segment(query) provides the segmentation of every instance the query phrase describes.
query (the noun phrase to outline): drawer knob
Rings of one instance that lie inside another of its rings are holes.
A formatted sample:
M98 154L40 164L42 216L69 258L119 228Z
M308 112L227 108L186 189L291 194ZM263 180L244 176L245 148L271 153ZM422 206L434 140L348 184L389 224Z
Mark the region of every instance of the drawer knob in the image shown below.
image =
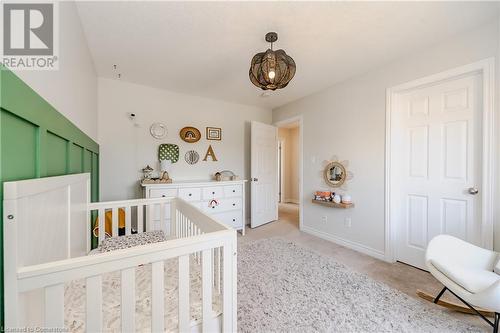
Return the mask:
M212 206L212 209L215 209L215 206Z
M235 219L233 217L232 221L235 222Z
M215 192L212 192L212 194L215 194Z
M235 193L235 190L232 190L233 193Z
M234 203L231 205L235 206L237 204Z
M187 195L192 196L192 194L190 193Z
M162 197L166 197L166 195L162 195Z

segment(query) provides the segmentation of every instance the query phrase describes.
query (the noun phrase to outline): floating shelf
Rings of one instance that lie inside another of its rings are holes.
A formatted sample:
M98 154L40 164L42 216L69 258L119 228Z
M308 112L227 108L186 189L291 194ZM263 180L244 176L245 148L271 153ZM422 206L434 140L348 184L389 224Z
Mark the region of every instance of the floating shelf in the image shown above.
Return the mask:
M312 199L312 203L327 206L337 208L344 208L342 209L352 208L354 207L354 203L336 203L332 201L323 201Z

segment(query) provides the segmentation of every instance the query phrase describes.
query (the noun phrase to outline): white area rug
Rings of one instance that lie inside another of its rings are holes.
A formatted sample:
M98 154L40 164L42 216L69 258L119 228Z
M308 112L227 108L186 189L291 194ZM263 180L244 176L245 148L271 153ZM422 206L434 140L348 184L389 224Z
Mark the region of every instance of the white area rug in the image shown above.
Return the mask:
M413 298L359 273L355 272L327 257L283 239L273 238L239 246L238 257L238 329L243 332L438 332L483 332L482 329L452 317L436 306Z

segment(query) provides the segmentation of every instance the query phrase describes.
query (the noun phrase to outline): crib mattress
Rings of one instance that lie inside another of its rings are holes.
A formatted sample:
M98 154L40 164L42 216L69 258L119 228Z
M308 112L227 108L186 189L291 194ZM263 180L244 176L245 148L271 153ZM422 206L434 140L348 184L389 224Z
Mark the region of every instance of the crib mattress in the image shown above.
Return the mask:
M120 272L114 272L103 275L102 285L103 303L103 332L121 332L121 325L120 303L121 299L121 279ZM136 303L135 323L137 332L151 332L151 264L136 267L136 283L135 287ZM86 305L85 300L85 279L72 281L65 286L65 326L72 332L85 332ZM165 323L166 332L178 331L178 259L174 258L164 262ZM201 323L202 315L202 308L201 267L191 254L190 259L190 304L191 326ZM222 302L220 294L213 292L213 317L220 315L222 308Z

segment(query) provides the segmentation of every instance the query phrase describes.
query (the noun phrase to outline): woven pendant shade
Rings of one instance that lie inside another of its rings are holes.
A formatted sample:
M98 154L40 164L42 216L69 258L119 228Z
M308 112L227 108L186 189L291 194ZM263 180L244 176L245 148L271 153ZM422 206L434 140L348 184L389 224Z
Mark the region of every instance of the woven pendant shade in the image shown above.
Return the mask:
M249 78L254 85L264 90L274 90L286 87L294 76L296 71L296 66L294 60L281 49L273 52L272 47L265 52L256 54L252 59L249 74ZM273 33L268 33L266 36L266 40L272 43L277 40L277 34Z

